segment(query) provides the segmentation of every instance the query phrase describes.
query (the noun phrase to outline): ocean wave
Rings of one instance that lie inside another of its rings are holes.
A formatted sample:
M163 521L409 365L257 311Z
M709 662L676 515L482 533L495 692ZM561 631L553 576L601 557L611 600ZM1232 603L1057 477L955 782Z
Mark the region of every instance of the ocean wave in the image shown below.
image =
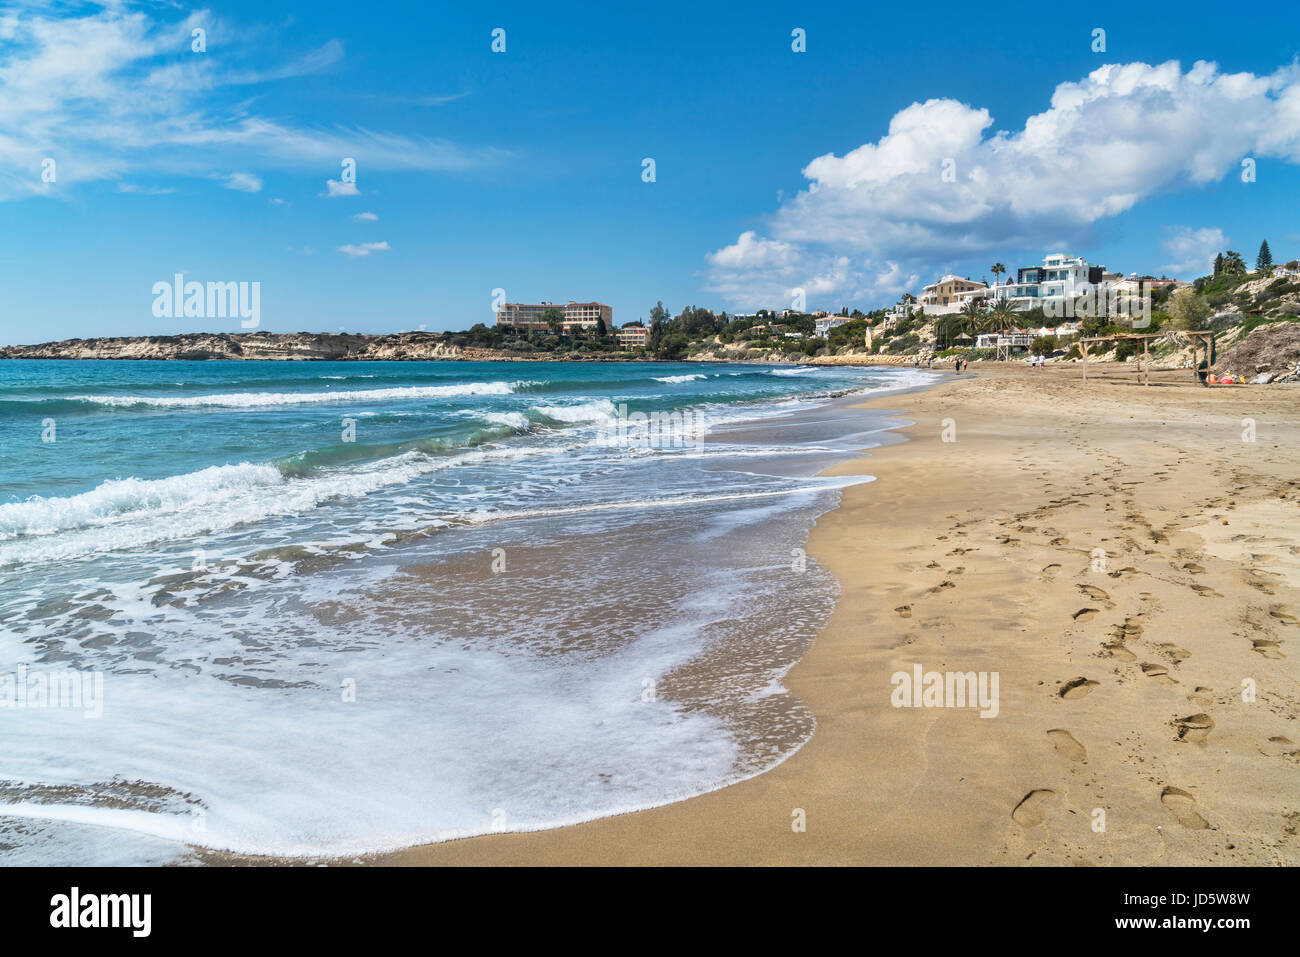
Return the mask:
M25 501L0 505L0 541L26 536L42 536L73 528L99 527L124 521L143 513L155 515L186 510L201 505L217 504L235 495L284 482L284 477L274 465L245 463L210 467L195 472L159 479L126 478L106 481L90 491L63 497L35 496Z
M573 424L577 423L609 421L617 415L617 409L611 401L602 399L573 405L561 406L550 405L534 407L534 411L553 421Z
M707 379L705 374L689 374L660 377L653 377L655 381L663 383L675 384L688 382L696 380Z
M384 401L398 399L442 398L481 395L510 395L514 388L507 382L487 382L429 386L414 386L330 392L278 393L233 393L186 396L79 395L68 397L73 401L92 403L115 407L143 406L169 408L201 407L250 408L304 404Z

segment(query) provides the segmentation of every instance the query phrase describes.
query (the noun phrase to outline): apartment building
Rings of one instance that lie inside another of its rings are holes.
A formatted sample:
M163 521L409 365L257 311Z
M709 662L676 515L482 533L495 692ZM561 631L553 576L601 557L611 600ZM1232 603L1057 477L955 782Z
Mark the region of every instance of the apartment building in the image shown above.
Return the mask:
M561 327L564 332L589 331L596 329L599 320L603 319L608 330L612 328L612 307L598 302L581 303L570 301L562 306L549 302L533 304L507 303L497 308L496 325L525 330L546 331L550 328L544 317L548 310L555 309L562 314Z
M627 325L617 331L615 337L620 345L625 348L638 348L647 346L649 329L645 326Z
M931 284L925 286L917 304L929 315L958 312L970 299L981 299L989 296L989 288L985 282L979 282L949 274Z

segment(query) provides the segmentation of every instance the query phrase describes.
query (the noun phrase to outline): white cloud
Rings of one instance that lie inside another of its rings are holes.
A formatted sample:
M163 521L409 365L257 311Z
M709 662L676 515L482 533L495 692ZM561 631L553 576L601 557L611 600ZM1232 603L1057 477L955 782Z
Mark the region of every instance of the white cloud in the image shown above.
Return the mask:
M117 183L117 192L122 193L140 195L165 195L173 193L176 191L174 187L151 187L123 182Z
M391 247L387 241L371 242L357 244L349 244L338 247L338 251L342 252L351 257L362 257L367 256L376 251L388 251Z
M204 11L168 21L164 4L138 8L111 1L93 6L34 3L0 16L0 201L40 194L67 195L70 185L107 179L118 180L143 173L209 177L217 170L258 166L297 171L339 166L342 157L354 157L367 169L430 172L470 170L502 161L510 153L495 149L468 149L446 141L353 127L299 127L255 114L248 88L332 69L344 58L343 44L333 40L303 54L279 56L280 38L234 28ZM58 189L48 190L41 181L41 161L48 156L58 162ZM208 31L209 54L190 54L190 31L199 25ZM255 60L276 49L273 66L263 68Z
M260 192L263 186L263 182L261 178L253 174L244 172L236 172L229 175L226 179L225 185L227 189L252 193Z
M330 179L327 182L327 194L322 194L331 198L360 195L355 182L347 182Z
M1205 275L1211 271L1215 255L1229 248L1229 241L1221 229L1216 227L1194 229L1184 226L1169 228L1167 237L1162 243L1162 248L1171 261L1158 268L1177 277L1197 277Z
M880 300L895 293L904 277L941 272L945 264L1015 248L1083 241L1097 222L1123 213L1156 194L1208 184L1236 170L1245 155L1300 162L1300 67L1294 64L1266 76L1222 73L1215 64L1198 62L1185 72L1176 61L1155 66L1139 63L1103 66L1080 81L1059 84L1046 110L1028 118L1020 130L995 131L990 113L952 99L935 99L909 106L893 116L886 135L839 156L830 153L813 159L802 171L809 186L780 204L761 235L752 231L706 257L706 283L738 306L779 304L798 286L809 290L809 307L831 305L835 298ZM811 290L821 286L826 298L814 301ZM946 180L943 173L947 163L956 175Z
M355 214L352 218L353 220L359 222L376 222L379 218L374 212L363 212Z

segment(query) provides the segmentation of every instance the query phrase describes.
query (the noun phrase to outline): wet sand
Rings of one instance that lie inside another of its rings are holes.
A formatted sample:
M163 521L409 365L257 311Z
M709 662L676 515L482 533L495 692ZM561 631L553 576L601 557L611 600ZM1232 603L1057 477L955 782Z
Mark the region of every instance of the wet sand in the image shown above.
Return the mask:
M368 859L378 864L883 864L1300 864L1300 605L1300 466L1300 390L1288 387L1200 389L1186 373L1156 373L1149 389L1115 372L1082 385L1077 367L982 366L926 392L868 402L911 419L906 441L842 463L833 474L873 474L878 481L846 489L840 508L822 517L809 540L809 554L838 577L843 594L830 621L785 684L816 715L817 731L802 749L767 774L676 804L545 832L493 835L420 847ZM984 719L975 708L895 708L890 677L917 664L926 670L998 673L998 716Z

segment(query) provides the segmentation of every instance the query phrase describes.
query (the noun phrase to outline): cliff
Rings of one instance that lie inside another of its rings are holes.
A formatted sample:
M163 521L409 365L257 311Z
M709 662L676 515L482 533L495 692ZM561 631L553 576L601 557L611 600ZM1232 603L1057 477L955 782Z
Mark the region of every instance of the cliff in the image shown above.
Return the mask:
M0 347L0 359L246 360L317 361L334 360L479 360L502 359L567 359L563 354L515 354L499 350L452 345L443 334L419 332L381 335L258 332L233 334L192 333L170 336L123 337L63 340L58 342Z

